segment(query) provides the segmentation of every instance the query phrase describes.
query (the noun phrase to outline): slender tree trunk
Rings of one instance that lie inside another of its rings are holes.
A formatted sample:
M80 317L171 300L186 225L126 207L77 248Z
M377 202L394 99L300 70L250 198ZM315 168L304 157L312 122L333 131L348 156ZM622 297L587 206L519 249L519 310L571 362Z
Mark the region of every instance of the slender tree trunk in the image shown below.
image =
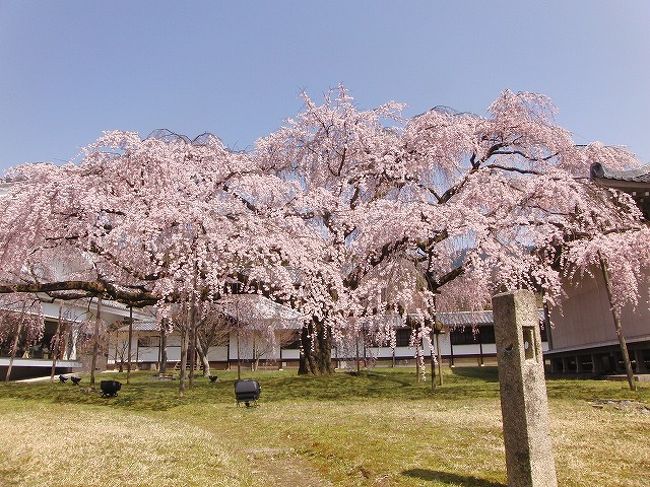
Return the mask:
M241 371L240 340L240 324L238 319L237 324L237 334L236 338L237 346L237 380L241 380Z
M615 327L616 333L619 343L626 372L628 383L631 390L636 390L636 385L634 381L634 376L625 337L623 331L619 314L613 304L613 298L611 290L611 284L607 265L599 251L599 259L607 293L609 303Z
M120 329L116 330L116 339L115 346L114 361L114 365L117 365L118 363L118 349L120 344L119 339L119 330ZM109 341L110 339L110 334L109 336Z
M190 358L189 387L193 387L194 377L194 371L196 360L196 337L197 333L196 312L196 294L198 274L198 268L196 262L196 251L194 257L195 262L194 267L194 271L192 295L190 303L189 338Z
M101 318L101 307L102 299L98 297L96 312L96 317L93 336L93 348L91 364L90 386L94 388L95 382L95 371L97 363L97 359L99 351L99 338Z
M181 360L180 369L179 392L179 397L183 398L186 388L187 365L188 345L188 332L187 327L183 327L181 334Z
M159 376L163 376L166 373L167 361L166 343L167 344L166 324L164 321L161 325L160 348L161 348L160 353L160 357Z
M434 355L435 357L434 344L434 333L432 330L430 337L430 350L431 372L431 385L432 391L435 390L436 382L435 360Z
M396 354L395 347L391 347L392 351L392 359L391 368L395 368L396 364Z
M129 384L130 382L130 378L132 363L131 359L132 351L133 324L132 305L129 308L129 322L127 350L127 370L126 383Z
M356 367L357 375L360 371L360 362L359 343L359 338L358 334L357 334L355 342L356 348Z
M190 368L188 378L189 387L191 388L194 383L194 371L196 364L196 332L194 324L192 318L191 320L189 335L189 349L188 353L189 357L189 366ZM193 311L190 312L193 314Z
M439 341L439 333L435 333L436 347L438 362L438 367L439 385L441 386L443 385L442 364L442 359L440 346Z
M301 335L301 345L302 353L300 357L300 364L298 373L305 375L329 375L334 372L331 361L332 339L331 329L327 326L322 321L315 318L308 324L302 328Z
M20 336L22 333L26 305L24 302L23 304L20 317L16 335L13 342L10 357L9 363L5 379L5 382L9 382L13 366L14 359L16 354Z
M59 345L61 328L62 324L62 305L61 303L59 310L56 332L53 338L53 353L51 369L50 381L54 383L54 378L56 367L56 363L58 356Z
M416 342L416 381L417 383L421 382L420 358L420 347L419 338Z

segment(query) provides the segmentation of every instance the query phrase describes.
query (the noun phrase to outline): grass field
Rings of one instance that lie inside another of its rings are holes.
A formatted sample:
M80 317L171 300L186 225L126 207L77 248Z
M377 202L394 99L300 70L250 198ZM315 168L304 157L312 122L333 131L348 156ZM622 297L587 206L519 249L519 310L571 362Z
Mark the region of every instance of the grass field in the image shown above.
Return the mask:
M202 377L184 399L177 399L177 382L156 382L150 373L139 372L117 398L101 399L97 393L67 384L12 384L0 386L0 486L204 486L462 486L491 487L507 485L496 369L486 368L457 368L446 373L444 386L431 393L428 383L417 384L412 369L372 369L356 377L342 372L327 378L297 377L293 371L256 373L263 389L258 407L248 409L234 405L233 372L223 372L221 383L211 384ZM627 391L624 382L550 380L548 386L556 461L560 486L650 486L650 409L650 384L642 384L638 393ZM101 374L100 378L125 379L118 374ZM594 403L609 398L612 403Z

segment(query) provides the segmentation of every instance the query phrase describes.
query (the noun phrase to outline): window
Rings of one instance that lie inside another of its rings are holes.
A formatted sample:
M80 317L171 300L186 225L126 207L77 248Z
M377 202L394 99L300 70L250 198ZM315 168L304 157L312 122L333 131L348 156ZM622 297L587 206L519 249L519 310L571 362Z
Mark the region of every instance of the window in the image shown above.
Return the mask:
M396 330L396 347L407 347L410 345L411 329L409 328L401 328Z
M137 346L140 348L145 347L159 347L159 337L153 336L146 336L144 337L139 337L137 342Z
M452 345L459 345L478 344L478 334L476 337L473 332L472 326L467 326L463 327L459 327L451 330L450 337Z
M547 332L546 325L544 322L540 322L540 338L542 342L548 341L547 336Z
M496 343L494 325L488 325L486 326L480 326L474 331L471 326L460 327L452 330L451 335L452 345L461 345L478 344L479 342L482 344L492 344ZM541 341L547 341L546 329L540 327L540 331Z
M494 326L490 325L488 326L481 326L479 329L480 339L481 343L486 344L495 344L495 335Z

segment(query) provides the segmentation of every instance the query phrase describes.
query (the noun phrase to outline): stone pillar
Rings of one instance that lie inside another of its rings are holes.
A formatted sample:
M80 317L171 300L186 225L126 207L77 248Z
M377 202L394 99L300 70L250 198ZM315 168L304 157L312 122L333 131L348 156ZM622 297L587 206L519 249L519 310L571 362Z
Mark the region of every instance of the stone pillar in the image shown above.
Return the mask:
M492 300L494 317L504 438L508 479L508 487L558 487L549 429L548 409L540 334L538 324L538 313L534 293L524 290L495 295Z
M643 374L648 373L648 369L645 363L643 351L644 350L636 349L634 351L635 360L637 365L636 368L636 373L641 374Z

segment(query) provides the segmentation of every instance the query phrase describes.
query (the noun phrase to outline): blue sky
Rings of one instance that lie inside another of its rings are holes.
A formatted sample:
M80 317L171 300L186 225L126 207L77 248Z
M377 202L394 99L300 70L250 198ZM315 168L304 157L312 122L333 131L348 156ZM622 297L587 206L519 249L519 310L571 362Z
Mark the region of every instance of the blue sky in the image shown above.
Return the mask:
M256 138L269 133L301 108L299 94L302 89L316 97L342 81L361 107L370 107L392 99L408 104L407 114L416 114L436 105L448 105L460 110L483 114L491 101L504 89L537 91L551 96L560 109L559 122L573 132L578 142L596 140L628 147L650 163L650 1L426 1L230 1L62 1L0 0L0 169L25 161L66 161L106 129L136 130L143 136L160 127L192 136L209 130L235 149L251 148Z

